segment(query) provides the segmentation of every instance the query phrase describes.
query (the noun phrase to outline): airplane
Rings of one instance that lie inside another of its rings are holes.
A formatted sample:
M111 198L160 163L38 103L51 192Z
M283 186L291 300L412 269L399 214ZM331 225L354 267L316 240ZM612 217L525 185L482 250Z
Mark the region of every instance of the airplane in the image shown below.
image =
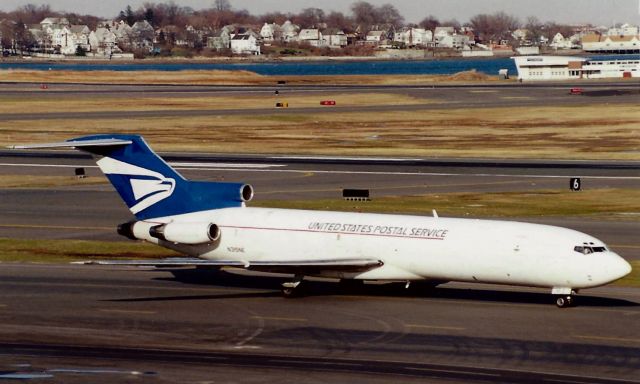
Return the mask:
M304 277L331 277L345 282L386 281L412 282L423 281L435 285L452 281L549 288L559 308L575 305L574 296L580 289L602 286L631 273L631 265L595 237L570 229L546 225L508 221L450 218L419 216L247 207L255 192L250 185L241 183L192 181L184 178L152 150L140 135L102 134L81 137L57 143L11 146L15 149L74 148L95 155L99 167L113 185L136 219L118 226L117 233L131 239L145 241L180 252L184 257L147 260L113 260L80 262L87 264L169 267L234 267L257 271L293 275L292 279L281 284L283 297L299 296Z

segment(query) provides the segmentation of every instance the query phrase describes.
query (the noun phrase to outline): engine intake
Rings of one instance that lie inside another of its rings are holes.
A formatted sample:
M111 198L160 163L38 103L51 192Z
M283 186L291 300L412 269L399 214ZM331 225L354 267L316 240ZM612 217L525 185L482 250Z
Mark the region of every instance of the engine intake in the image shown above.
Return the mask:
M204 244L214 242L220 240L221 232L217 225L213 223L174 223L162 224L154 226L149 229L149 235L160 240L176 243L193 245Z
M241 199L243 202L247 202L251 200L253 200L252 199L254 195L254 191L252 186L248 184L246 184L241 187L240 194Z

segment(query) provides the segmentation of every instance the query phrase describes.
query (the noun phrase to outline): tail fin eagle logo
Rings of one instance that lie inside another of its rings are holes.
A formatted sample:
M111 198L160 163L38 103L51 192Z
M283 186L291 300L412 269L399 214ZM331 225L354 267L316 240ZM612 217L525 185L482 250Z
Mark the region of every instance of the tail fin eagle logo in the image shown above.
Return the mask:
M132 201L127 201L131 212L135 214L171 196L175 190L176 182L174 178L166 178L162 174L108 157L105 157L96 162L102 171L108 176L117 175L128 176L129 185L132 193ZM114 182L114 186L118 189L125 188L123 184Z

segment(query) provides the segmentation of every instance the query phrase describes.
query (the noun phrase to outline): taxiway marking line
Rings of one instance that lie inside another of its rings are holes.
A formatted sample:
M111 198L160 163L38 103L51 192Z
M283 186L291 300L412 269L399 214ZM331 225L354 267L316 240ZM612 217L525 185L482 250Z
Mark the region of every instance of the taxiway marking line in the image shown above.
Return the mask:
M461 176L484 177L540 178L565 179L572 176L567 175L547 175L525 174L479 173L456 173L434 172L397 172L375 171L349 171L327 170L282 169L231 168L217 167L206 168L198 167L176 167L177 170L183 170L187 169L191 170L214 171L263 172L302 173L304 174L309 173L336 174L345 175L357 174L366 175L390 175L413 176ZM46 167L73 168L80 167L76 165L35 164L0 163L0 166ZM582 176L583 179L625 180L640 180L640 176L596 176ZM97 168L97 166L81 166L87 168Z
M455 374L466 374L483 376L492 377L501 377L501 374L493 374L477 372L461 370L451 370L431 368L408 367L404 367L405 369L412 370L428 372L454 373Z
M298 318L278 317L257 316L251 316L252 319L270 320L279 321L290 321L305 322L309 320L305 318Z
M99 312L111 313L124 314L156 314L157 312L158 311L137 310L131 310L111 309L98 309Z
M413 328L435 329L445 330L449 330L462 331L467 329L463 327L442 326L427 325L419 324L405 324L406 327Z
M632 339L628 338L612 337L599 336L579 335L573 335L574 339L575 338L590 340L597 340L606 341L623 342L640 343L640 339Z
M61 226L39 225L15 224L0 224L0 228L17 228L40 229L59 229L66 230L70 229L75 230L113 230L113 227L91 227L69 226Z

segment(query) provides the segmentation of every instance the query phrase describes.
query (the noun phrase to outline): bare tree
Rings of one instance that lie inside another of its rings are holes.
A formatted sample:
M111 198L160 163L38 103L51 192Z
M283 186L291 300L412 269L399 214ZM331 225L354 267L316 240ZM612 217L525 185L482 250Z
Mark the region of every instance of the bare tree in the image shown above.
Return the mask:
M399 12L396 7L391 4L384 4L376 9L376 18L378 23L396 28L401 27L404 23L404 18Z
M44 18L49 17L58 17L59 13L53 11L49 5L42 5L38 6L30 3L16 9L13 13L14 20L18 20L22 21L25 25L40 23Z
M419 26L424 29L433 31L436 27L440 26L440 22L435 16L431 15L430 15L426 17L421 21L420 20Z
M351 9L356 27L360 28L361 32L367 32L371 26L375 24L377 20L376 8L371 4L365 1L357 1L351 5Z
M336 11L332 11L326 18L326 22L328 27L340 29L346 32L353 32L353 20L342 13Z
M541 22L536 16L531 16L527 18L524 28L527 30L527 39L536 44L540 42L540 38L544 35L545 27L544 23Z
M323 23L325 18L325 14L323 10L318 8L305 8L294 18L294 22L306 28L319 28L321 23Z
M498 41L504 39L511 39L511 33L516 29L518 29L520 24L517 18L514 17L503 12L498 12L492 15L482 14L476 15L470 19L470 24L474 29L477 35L484 41Z
M259 18L261 22L271 23L275 23L280 25L294 17L294 15L290 14L285 14L281 12L271 12L263 15L259 17Z
M215 0L214 3L214 9L218 11L231 11L232 7L229 0Z

